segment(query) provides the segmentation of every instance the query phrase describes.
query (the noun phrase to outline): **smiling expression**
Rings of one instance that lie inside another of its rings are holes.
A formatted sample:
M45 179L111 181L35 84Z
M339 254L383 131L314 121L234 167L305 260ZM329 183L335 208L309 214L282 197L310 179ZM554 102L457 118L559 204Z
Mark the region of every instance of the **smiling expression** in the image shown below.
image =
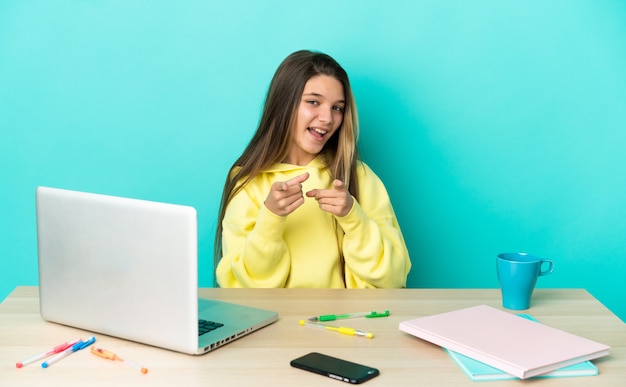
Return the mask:
M309 79L305 85L297 113L295 125L292 129L293 141L287 158L285 162L298 165L307 165L321 152L325 145L342 124L346 105L343 86L337 79L326 75L318 75Z

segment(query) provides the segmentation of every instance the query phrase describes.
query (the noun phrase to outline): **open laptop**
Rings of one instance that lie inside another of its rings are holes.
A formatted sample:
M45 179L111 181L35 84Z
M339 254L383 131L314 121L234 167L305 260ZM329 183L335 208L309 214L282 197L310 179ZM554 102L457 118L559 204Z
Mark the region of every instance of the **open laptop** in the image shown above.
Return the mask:
M193 207L44 187L37 187L36 194L40 303L41 315L45 320L189 354L203 354L272 323L277 320L277 313L270 311L214 300L198 299L197 213ZM200 329L209 331L200 335Z

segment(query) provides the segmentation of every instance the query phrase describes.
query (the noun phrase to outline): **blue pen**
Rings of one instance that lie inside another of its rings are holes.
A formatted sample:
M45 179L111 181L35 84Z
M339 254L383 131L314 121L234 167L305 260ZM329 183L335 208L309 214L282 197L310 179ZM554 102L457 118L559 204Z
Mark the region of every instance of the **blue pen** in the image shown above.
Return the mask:
M42 363L42 368L47 368L58 361L71 354L75 352L85 348L92 344L96 340L94 336L87 337L87 339L80 341L64 351L55 356L47 361Z

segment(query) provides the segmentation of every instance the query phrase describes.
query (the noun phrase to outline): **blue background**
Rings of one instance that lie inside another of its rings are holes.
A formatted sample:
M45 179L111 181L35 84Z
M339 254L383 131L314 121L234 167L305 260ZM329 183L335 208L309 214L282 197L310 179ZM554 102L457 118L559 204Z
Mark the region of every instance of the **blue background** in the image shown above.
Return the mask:
M622 318L626 320L626 172L626 2L618 0L486 1L238 1L58 1L2 0L0 12L0 300L18 285L37 285L37 258L34 197L35 186L42 185L191 205L198 209L200 225L200 286L213 284L212 243L219 197L226 171L255 131L270 77L287 54L302 48L321 50L333 56L348 70L358 102L362 128L360 142L363 158L386 181L414 263L409 279L410 287L497 287L494 256L503 251L527 251L555 261L555 273L539 279L538 287L584 287Z

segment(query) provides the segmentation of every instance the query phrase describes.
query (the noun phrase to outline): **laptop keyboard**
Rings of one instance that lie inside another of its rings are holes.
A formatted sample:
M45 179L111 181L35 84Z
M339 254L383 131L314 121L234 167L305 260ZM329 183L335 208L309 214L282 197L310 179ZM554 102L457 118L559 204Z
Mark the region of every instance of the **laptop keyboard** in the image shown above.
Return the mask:
M211 321L200 319L199 322L199 336L219 328L223 326L223 324L221 323Z

